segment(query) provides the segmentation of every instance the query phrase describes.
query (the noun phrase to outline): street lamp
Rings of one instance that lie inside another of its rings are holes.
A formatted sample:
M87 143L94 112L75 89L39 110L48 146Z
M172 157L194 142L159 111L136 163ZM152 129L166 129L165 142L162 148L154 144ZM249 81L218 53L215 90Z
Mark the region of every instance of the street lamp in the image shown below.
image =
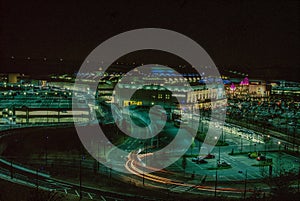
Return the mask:
M220 146L218 146L218 161L220 164ZM219 138L216 136L213 138L216 140Z
M145 168L147 164L147 145L145 141L144 143L143 143L146 154L145 155ZM145 175L144 171L145 171L143 167L143 186L145 186Z
M268 143L270 139L270 135L267 135L267 139L266 137L264 144L265 142L265 148L264 146L265 150L265 157L267 153L267 143Z
M217 185L218 181L217 180L218 176L217 171L218 167L216 167L216 174L215 178L216 176L215 185L215 195L214 195L216 198L217 194Z
M246 199L246 195L247 189L246 191L247 187L247 169L245 173L245 178L244 191L244 201Z
M281 143L282 142L278 141L278 151L279 157L278 155L279 167L279 174L281 177L281 156L280 149Z
M241 153L243 150L243 146L242 135L240 135L241 140L240 143L241 149Z
M48 150L47 146L48 140L48 136L46 136L45 141L45 164L46 168L48 164L47 165L48 161L47 163L48 157Z

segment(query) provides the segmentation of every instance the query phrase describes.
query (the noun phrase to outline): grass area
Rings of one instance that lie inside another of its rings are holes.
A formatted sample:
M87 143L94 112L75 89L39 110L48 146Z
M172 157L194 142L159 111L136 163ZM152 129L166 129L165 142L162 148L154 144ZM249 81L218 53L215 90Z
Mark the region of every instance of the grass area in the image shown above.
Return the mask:
M212 167L206 169L208 170L217 170L228 169L233 168L231 166L228 166L224 167Z
M205 142L204 141L206 137L207 136L202 133L198 132L195 138L199 141L201 142ZM230 145L226 142L219 139L219 140L215 146L227 146Z
M184 157L189 158L198 157L200 155L198 154L185 154Z
M12 136L5 137L5 141L6 145L4 150L3 148L1 155L6 156L13 156L20 159L25 159L32 156L36 158L43 158L46 152L46 150L49 155L53 154L57 154L59 156L61 152L64 155L79 155L83 153L88 155L83 146L77 134L75 127L61 128L50 127L46 128L23 129L18 133ZM109 133L109 139L112 143L116 145L123 142L126 138L124 134L120 132L117 132L115 127L111 125L104 125L106 126L101 126L104 132L105 133ZM86 136L89 136L88 132Z
M261 167L268 166L272 165L274 163L270 162L262 161L264 162L260 162L256 164L252 164L251 166Z
M232 152L228 153L228 155L233 155L231 156L240 155L246 155L250 152Z
M0 200L7 201L78 201L80 200L77 196L73 195L56 192L50 192L41 190L41 189L37 190L36 188L32 188L2 180L0 180ZM80 201L88 201L89 199L84 198Z

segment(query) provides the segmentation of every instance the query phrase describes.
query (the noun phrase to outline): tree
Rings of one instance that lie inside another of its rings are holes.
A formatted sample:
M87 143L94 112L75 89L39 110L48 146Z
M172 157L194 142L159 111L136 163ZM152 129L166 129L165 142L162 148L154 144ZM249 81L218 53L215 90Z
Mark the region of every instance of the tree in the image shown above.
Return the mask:
M266 183L270 186L272 194L272 199L270 200L286 200L286 198L291 198L292 201L294 197L295 199L293 200L298 200L297 196L293 196L294 193L295 195L295 189L289 186L294 181L296 177L295 173L291 172L283 172L279 177L273 178L266 178Z
M193 153L193 149L195 146L195 138L193 138L192 141L192 143L190 147L191 152L191 156Z

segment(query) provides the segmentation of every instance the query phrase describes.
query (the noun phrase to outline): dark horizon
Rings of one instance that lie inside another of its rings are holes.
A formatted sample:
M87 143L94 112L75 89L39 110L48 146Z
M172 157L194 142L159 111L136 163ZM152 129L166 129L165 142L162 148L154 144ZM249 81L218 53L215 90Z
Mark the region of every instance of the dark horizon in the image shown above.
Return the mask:
M86 3L54 3L30 2L30 1L14 3L1 0L1 6L0 59L1 72L20 72L28 74L75 73L87 55L102 42L111 37L122 32L138 28L155 27L173 30L186 35L200 44L209 54L221 71L237 70L254 78L281 79L298 81L297 71L299 64L298 54L299 50L299 1L279 1L275 3L267 2L250 2L242 1L238 3L218 1L211 2L171 1L157 1L145 4L137 1L122 1ZM163 58L156 58L156 62L172 66L181 65ZM138 60L147 63L151 55L141 55ZM134 58L125 58L124 63L139 62ZM42 58L47 58L46 62Z

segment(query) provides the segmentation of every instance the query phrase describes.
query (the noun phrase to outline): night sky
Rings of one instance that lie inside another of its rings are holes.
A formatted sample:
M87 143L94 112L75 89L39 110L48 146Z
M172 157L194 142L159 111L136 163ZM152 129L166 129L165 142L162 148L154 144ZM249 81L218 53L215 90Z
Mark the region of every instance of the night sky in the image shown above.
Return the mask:
M103 41L119 33L133 29L151 27L163 28L173 30L182 33L198 42L208 53L220 69L225 72L231 69L236 69L242 72L248 73L250 77L257 78L299 80L296 71L299 67L299 1L267 1L263 2L259 1L215 1L207 3L200 1L176 1L172 0L164 1L160 0L149 3L145 1L81 1L85 3L77 3L70 1L62 3L59 1L50 3L27 1L1 1L0 17L1 21L0 46L0 72L10 72L14 71L28 73L42 74L68 72L75 72L80 66L86 56ZM176 66L176 60L164 61L163 56L153 62L169 63ZM149 59L152 55L139 56L137 62ZM125 61L136 60L136 56ZM43 57L47 57L47 61L43 61ZM30 56L30 60L25 59ZM63 57L63 61L58 60Z

